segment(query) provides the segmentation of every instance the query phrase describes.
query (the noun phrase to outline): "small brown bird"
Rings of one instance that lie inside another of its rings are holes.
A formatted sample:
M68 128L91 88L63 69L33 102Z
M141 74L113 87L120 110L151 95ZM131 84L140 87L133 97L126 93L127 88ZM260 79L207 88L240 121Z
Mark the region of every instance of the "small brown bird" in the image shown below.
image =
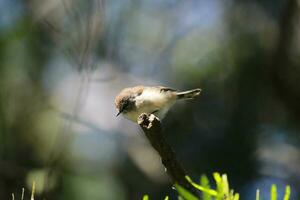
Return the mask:
M156 87L137 86L135 87L127 88L123 89L115 99L115 105L118 111L117 116L122 113L126 118L136 123L138 118L142 113L153 114L160 118L158 119L163 119L170 108L174 105L177 100L186 99L191 99L199 95L202 89L196 89L180 92L170 88L158 86Z

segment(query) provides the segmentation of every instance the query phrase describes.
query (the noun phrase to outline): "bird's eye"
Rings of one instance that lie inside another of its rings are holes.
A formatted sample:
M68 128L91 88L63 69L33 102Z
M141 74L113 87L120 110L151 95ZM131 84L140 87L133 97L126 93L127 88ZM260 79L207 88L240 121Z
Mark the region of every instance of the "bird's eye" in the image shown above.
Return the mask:
M126 111L127 106L128 108L128 103L126 100L121 106L120 111L122 112Z

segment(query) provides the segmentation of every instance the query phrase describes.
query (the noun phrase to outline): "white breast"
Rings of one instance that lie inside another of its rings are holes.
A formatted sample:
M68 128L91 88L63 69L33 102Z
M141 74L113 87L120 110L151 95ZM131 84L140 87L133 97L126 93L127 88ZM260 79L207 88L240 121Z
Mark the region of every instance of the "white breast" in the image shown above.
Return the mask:
M138 116L142 114L142 113L146 113L150 114L154 112L156 112L154 114L161 119L163 118L170 108L175 102L176 101L176 97L165 92L161 92L160 89L154 88L149 87L144 89L143 93L135 98L136 102L136 107L137 109L133 111L125 113L125 117L135 122L137 121Z

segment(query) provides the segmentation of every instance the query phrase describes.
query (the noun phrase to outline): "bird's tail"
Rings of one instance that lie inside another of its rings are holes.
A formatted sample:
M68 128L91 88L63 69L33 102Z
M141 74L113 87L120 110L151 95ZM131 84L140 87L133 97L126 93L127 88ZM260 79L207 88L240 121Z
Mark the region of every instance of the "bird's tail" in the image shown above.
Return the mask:
M180 92L177 93L177 98L180 99L192 99L199 95L201 93L201 89L194 89L192 90Z

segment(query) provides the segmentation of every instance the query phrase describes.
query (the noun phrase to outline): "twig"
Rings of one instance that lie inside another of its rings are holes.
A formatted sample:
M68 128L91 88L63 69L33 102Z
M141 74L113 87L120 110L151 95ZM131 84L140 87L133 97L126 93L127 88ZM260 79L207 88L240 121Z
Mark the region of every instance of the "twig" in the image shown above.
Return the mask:
M185 177L186 175L185 171L177 159L174 152L169 144L166 142L165 137L162 131L160 120L152 114L149 115L144 113L138 117L138 123L142 129L152 146L159 154L161 158L162 162L166 169L167 173L171 179L172 183L176 183L180 185L186 189L190 192L197 196L199 196L198 192L188 181Z

